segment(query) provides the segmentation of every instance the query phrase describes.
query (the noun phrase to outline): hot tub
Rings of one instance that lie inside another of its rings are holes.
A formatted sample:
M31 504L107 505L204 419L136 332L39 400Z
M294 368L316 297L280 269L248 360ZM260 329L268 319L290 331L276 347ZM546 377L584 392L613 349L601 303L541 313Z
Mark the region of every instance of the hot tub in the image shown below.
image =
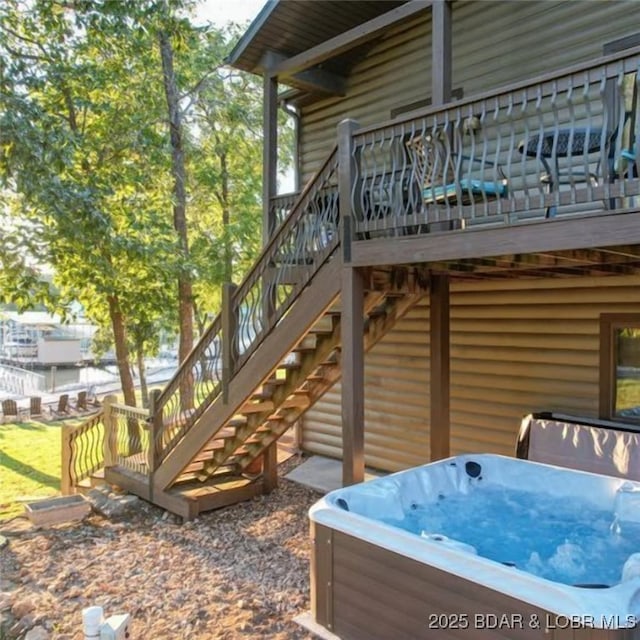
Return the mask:
M313 544L312 565L312 613L316 622L344 640L447 638L564 638L597 640L640 638L636 620L640 620L640 483L487 454L455 457L332 492L312 507L310 514Z

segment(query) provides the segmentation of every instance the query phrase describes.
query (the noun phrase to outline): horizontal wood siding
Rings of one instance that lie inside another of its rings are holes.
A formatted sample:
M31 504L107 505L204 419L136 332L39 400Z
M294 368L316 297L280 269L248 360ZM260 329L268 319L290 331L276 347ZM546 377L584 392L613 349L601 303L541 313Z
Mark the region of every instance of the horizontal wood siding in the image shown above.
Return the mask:
M528 280L491 281L451 284L451 421L452 455L467 452L489 452L512 455L521 417L531 411L549 410L591 416L597 416L598 379L599 315L606 312L640 312L640 276L618 276ZM410 312L366 357L365 440L366 461L370 466L391 471L423 463L429 459L429 394L428 306L423 304ZM341 457L340 390L338 383L304 417L302 446L308 451L336 457Z
M368 466L386 470L397 470L426 463L429 459L429 435L427 426L428 406L428 394L429 326L427 305L421 305L411 310L365 357L365 461ZM302 447L307 451L338 458L342 456L341 413L341 388L338 382L304 416L302 434Z
M452 286L451 413L452 453L485 451L512 455L521 416L532 411L550 410L596 417L598 408L599 313L619 311L640 312L640 277L587 277L580 278L508 281L459 284Z
M632 19L634 5L629 2L582 2L578 11L572 2L461 2L453 3L453 87L462 89L465 97L599 56L605 43L640 31L638 23ZM365 126L388 120L392 110L428 98L431 91L431 13L427 13L391 29L354 68L347 80L346 97L325 99L303 108L301 114L301 168L304 182L312 175L335 142L337 125L343 118L353 118Z
M347 80L346 98L330 98L302 108L300 133L301 155L300 159L303 183L311 177L336 140L336 131L338 123L346 118L356 119L362 126L371 125L389 119L391 110L426 98L430 95L431 75L427 61L431 55L430 37L431 23L430 12L391 29L385 36L353 70Z

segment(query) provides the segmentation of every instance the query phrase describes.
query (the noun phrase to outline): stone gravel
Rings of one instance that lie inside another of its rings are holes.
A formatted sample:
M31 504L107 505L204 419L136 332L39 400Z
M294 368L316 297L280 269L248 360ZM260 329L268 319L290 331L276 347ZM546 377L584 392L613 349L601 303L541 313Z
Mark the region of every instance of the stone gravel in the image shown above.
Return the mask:
M96 512L82 522L35 530L22 521L0 526L10 542L0 553L0 638L83 640L81 609L93 605L103 606L106 616L128 612L133 618L131 640L179 639L199 640L212 639L309 639L313 637L292 622L292 618L309 609L309 559L308 508L321 496L317 493L281 478L280 487L272 494L200 516L196 521L186 523L141 500L127 514L108 519ZM292 459L280 467L282 476L297 462Z

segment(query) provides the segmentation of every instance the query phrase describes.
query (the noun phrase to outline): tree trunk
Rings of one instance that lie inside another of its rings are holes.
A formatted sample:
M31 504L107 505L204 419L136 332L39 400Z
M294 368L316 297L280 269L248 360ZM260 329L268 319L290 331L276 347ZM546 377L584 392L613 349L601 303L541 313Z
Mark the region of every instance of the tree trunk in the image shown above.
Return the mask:
M168 33L162 30L159 34L159 42L163 73L164 86L168 109L172 157L171 168L173 180L173 215L174 227L178 236L181 254L185 265L181 271L178 281L179 317L180 336L179 341L179 361L183 362L193 347L193 298L191 277L186 266L189 255L189 248L186 215L186 171L184 155L182 120L176 79L174 70L172 45ZM180 384L182 410L187 410L193 407L193 382L191 375L186 375Z
M120 378L125 404L134 407L136 406L135 389L129 363L129 354L127 343L126 326L117 296L111 295L108 299L110 317L113 331L117 366ZM128 451L121 453L130 455L140 450L140 440L139 427L136 421L127 420L128 438Z
M149 399L146 375L146 368L144 358L144 344L142 340L138 340L136 346L137 365L140 384L142 406L147 409L149 405Z

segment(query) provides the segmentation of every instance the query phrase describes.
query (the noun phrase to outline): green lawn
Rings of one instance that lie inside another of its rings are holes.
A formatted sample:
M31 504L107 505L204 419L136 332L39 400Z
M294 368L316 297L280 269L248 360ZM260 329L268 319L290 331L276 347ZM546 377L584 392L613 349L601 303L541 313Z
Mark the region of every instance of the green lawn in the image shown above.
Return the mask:
M23 498L52 496L58 494L60 489L61 422L45 423L30 421L20 423L0 424L0 521L24 512L23 504L19 500Z
M616 411L619 411L635 407L640 406L640 380L632 378L621 378L617 380L616 391Z

